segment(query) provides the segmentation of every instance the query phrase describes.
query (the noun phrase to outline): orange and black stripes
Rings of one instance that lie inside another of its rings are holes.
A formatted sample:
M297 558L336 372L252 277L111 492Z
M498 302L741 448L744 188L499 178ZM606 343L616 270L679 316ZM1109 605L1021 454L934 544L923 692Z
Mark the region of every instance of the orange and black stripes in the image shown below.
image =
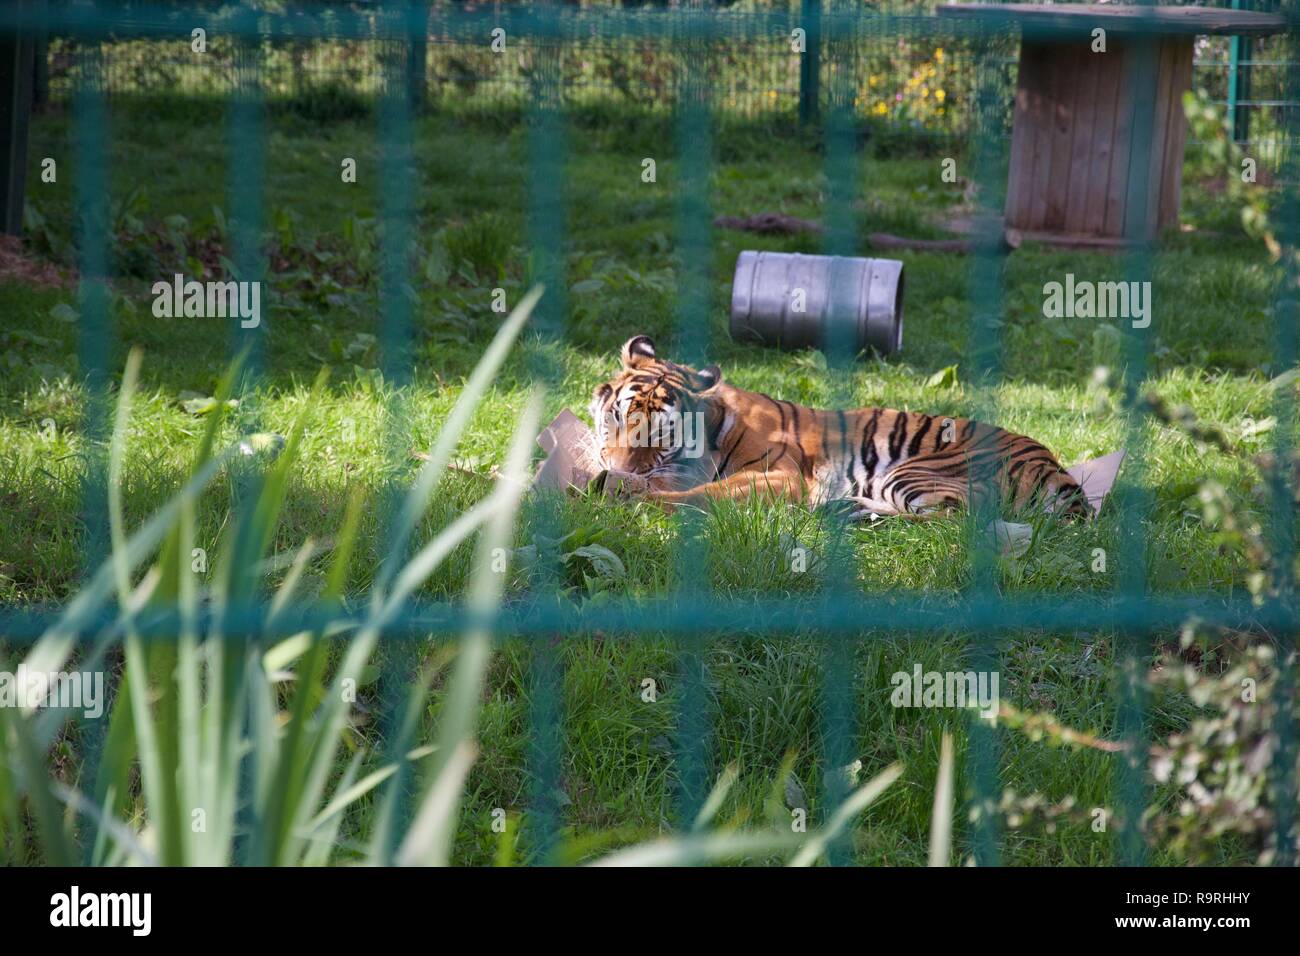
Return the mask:
M623 346L623 373L595 391L592 408L593 416L676 413L697 414L707 430L708 468L688 472L680 466L680 449L658 448L640 456L621 452L607 440L604 451L607 468L645 475L648 496L668 502L697 501L720 497L738 497L757 492L824 501L846 498L875 513L924 513L968 504L974 487L976 495L992 494L1016 508L1043 505L1086 514L1088 506L1076 481L1064 471L1049 450L1031 438L968 419L881 408L827 411L808 408L726 384L716 365L699 371L657 359L650 339L639 335Z

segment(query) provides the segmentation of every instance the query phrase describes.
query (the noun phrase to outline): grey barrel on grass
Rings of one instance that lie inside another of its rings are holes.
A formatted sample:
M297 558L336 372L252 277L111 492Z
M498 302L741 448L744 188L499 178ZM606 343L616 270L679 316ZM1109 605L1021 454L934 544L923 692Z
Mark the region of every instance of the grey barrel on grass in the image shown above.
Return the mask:
M859 350L873 349L884 356L901 350L904 282L903 264L895 260L748 251L740 252L734 274L729 328L733 339L756 341L785 348L824 347L831 343L851 343ZM828 336L831 321L849 325L834 337Z

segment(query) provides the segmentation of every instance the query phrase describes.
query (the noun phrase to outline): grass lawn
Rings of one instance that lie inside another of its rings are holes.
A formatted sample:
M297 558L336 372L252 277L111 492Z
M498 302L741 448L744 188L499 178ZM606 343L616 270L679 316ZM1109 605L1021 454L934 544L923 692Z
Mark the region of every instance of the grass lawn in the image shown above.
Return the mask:
M527 288L528 129L513 116L434 115L416 121L416 251L411 282L413 377L401 387L380 376L377 217L385 196L372 121L317 122L278 113L268 118L264 215L274 265L265 302L264 376L237 418L286 434L322 365L333 367L325 398L311 409L306 444L274 550L285 552L338 529L350 491L360 485L371 500L347 590L361 598L383 553L386 489L405 485L498 323L491 289L504 288L512 305ZM1203 522L1196 491L1208 480L1225 486L1248 518L1267 510L1250 457L1267 448L1270 409L1272 272L1264 248L1244 236L1216 192L1187 183L1183 219L1198 229L1168 238L1155 254L1148 390L1222 430L1238 451L1230 456L1155 421L1144 434L1148 588L1155 593L1244 593L1247 567ZM584 416L592 389L616 370L618 345L635 332L653 335L662 355L677 355L675 246L677 161L667 120L588 111L570 118L566 175L567 306L561 344L527 341L505 369L457 455L466 473L450 476L427 521L432 529L483 496L527 396L539 356L558 370L545 418L568 406ZM113 284L113 377L133 345L144 349L143 385L129 439L124 500L136 524L180 486L204 424L183 402L213 393L235 341L220 320L154 318L151 283L212 264L225 246L227 186L249 159L226 154L221 109L200 103L177 113L124 103L112 111L110 163L117 277ZM85 438L74 297L67 289L0 280L0 605L58 604L75 592L89 547L79 484L97 450ZM562 641L563 760L555 798L579 855L678 826L675 754L684 686L671 636L581 635ZM1042 286L1069 273L1095 281L1125 279L1121 257L1024 246L1007 259L1001 381L990 391L996 423L1044 441L1066 465L1121 448L1125 424L1113 386L1123 330L1111 322L1044 318ZM611 576L577 556L566 563L566 598L575 602L664 594L684 583L732 596L810 594L825 586L827 569L791 570L790 547L825 544L818 521L797 506L723 505L692 523L708 546L704 560L685 567L673 559L685 525L652 506L573 497L558 510L570 546L598 543L619 557L624 573ZM761 818L788 754L815 816L819 811L823 648L816 634L754 632L711 639L703 653L709 779L733 762L742 774L720 819ZM960 631L926 637L886 630L865 619L851 662L863 779L899 759L905 776L864 814L851 842L859 863L924 864L941 730L954 731L960 765L970 726L960 712L889 707L893 671L967 669L970 647ZM953 254L907 253L905 350L897 358L861 360L848 375L853 404L971 414L979 398L965 380L972 263ZM492 809L520 815L529 803L533 650L505 643L492 664L481 728L482 753L471 775L456 852L462 862L490 862L498 852ZM1035 631L1010 634L1000 649L1003 700L1108 738L1117 736L1114 635ZM709 196L714 213L824 216L823 159L814 142L786 127L719 128ZM816 238L777 238L714 232L707 352L735 385L822 407L835 388L820 356L733 344L726 329L732 266L741 248L818 252ZM857 585L866 591L956 593L969 584L966 525L958 519L885 523L851 533ZM1121 573L1115 512L1089 524L1047 525L1026 554L1001 560L995 573L1004 593L1110 591ZM935 219L963 202L963 185L942 182L939 156L866 156L860 166L859 230L935 236ZM1113 806L1114 755L1052 746L998 729L1002 787L1090 807ZM68 255L77 167L70 116L54 111L34 126L29 201L41 220L35 245L53 259ZM1101 866L1115 859L1112 836L1084 826L1005 828L1004 863ZM199 512L199 539L212 541L232 517L233 479L213 485ZM446 600L464 592L472 547L466 544L429 582L422 597ZM355 735L382 752L379 684L368 686ZM1153 734L1182 727L1196 709L1188 698L1153 700ZM551 532L535 510L516 532L521 549ZM933 373L956 363L957 385L926 385ZM58 159L58 182L41 184L39 160ZM339 181L343 157L357 159L357 183ZM642 158L657 158L657 183L641 182ZM435 667L448 656L431 641L422 658ZM509 594L523 595L529 576L516 569ZM440 705L437 684L423 719L431 726ZM642 701L643 679L657 682L657 702ZM1230 840L1222 843L1222 862L1242 859ZM348 824L358 840L368 824L360 812ZM1110 555L1105 571L1094 571L1094 548ZM1112 368L1112 387L1097 383L1096 367ZM958 822L957 846L965 856L971 843ZM519 854L534 846L525 824Z

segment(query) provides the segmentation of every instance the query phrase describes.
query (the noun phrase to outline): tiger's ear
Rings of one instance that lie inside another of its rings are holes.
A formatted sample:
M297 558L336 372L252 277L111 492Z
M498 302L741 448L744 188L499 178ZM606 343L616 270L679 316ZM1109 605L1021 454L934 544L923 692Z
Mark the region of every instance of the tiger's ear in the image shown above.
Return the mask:
M657 359L653 341L646 335L637 335L625 342L621 350L621 356L624 367L630 369L639 368Z
M714 388L723 381L722 371L718 365L712 364L693 373L691 380L691 387L698 392L703 392Z

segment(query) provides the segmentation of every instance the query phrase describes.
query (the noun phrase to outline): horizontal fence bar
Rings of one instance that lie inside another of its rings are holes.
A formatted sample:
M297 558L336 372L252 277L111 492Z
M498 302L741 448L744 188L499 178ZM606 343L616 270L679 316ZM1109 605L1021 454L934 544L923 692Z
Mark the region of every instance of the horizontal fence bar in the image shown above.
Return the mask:
M505 7L494 8L413 10L400 18L349 10L275 12L241 7L213 11L149 6L116 7L110 4L79 4L34 10L21 6L0 7L0 29L41 30L73 34L112 35L122 38L171 36L188 38L195 27L219 33L290 39L341 38L385 39L429 36L431 31L487 37L489 29L500 26L512 35L577 40L621 37L651 39L743 38L764 34L788 36L789 28L802 22L795 10L769 13L708 9L642 11ZM979 19L937 13L926 15L880 14L866 8L822 13L819 23L823 40L850 33L869 22L874 33L995 38L1010 31L1036 36L1087 36L1094 25L1085 18L1065 15L1027 23L1014 11L983 11ZM1122 26L1107 22L1107 29L1118 34L1163 34L1172 32L1169 19L1157 12L1126 17ZM1300 24L1300 14L1276 14L1279 31Z
M1295 608L1276 602L1256 605L1248 599L1219 599L1201 596L1037 595L1007 599L998 597L946 598L911 593L904 595L831 596L821 599L787 598L727 599L714 595L691 595L678 599L614 602L588 608L561 606L549 598L508 603L495 614L476 613L456 603L411 603L381 628L386 637L418 638L480 627L523 636L543 636L597 630L630 634L738 632L761 634L819 631L877 639L895 632L945 637L957 631L994 635L1010 630L1092 631L1096 630L1141 631L1179 628L1191 621L1201 625L1272 633L1300 629L1300 617ZM368 617L330 605L306 603L279 608L269 626L269 604L199 612L195 624L233 639L270 634L285 636L326 628L339 633L364 625ZM61 620L59 609L0 610L0 640L30 644ZM133 625L143 637L164 638L176 635L182 617L172 610L137 614ZM100 635L119 621L117 609L110 609L75 628L82 639Z

